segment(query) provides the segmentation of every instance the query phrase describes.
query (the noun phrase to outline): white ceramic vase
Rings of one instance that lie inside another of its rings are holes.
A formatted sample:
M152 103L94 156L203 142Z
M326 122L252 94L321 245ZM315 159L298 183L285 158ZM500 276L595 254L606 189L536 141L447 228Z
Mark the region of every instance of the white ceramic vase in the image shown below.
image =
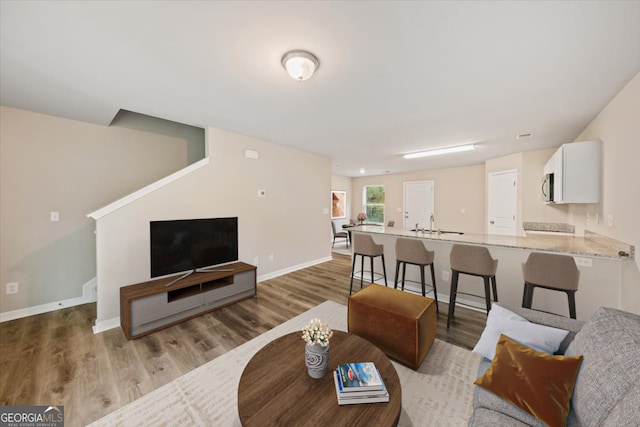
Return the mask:
M329 345L325 346L318 344L311 345L306 343L305 348L305 361L309 376L316 379L323 378L326 374L328 370L329 358Z

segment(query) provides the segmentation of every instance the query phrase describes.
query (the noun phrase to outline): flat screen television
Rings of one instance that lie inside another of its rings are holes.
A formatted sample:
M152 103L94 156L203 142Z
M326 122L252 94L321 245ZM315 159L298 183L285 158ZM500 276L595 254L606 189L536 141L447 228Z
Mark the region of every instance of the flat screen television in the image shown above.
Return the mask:
M226 218L192 219L181 220L150 221L150 242L151 278L170 274L190 271L205 270L210 267L231 262L238 260L238 217L230 217Z

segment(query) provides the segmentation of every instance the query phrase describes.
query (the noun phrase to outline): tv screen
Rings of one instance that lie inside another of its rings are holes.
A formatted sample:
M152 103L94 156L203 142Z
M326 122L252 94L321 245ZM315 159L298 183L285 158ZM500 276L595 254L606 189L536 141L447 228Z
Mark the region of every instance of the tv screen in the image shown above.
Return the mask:
M163 276L174 273L189 271L226 263L238 260L238 221L237 217L221 218L158 221L150 221L150 233L151 277Z

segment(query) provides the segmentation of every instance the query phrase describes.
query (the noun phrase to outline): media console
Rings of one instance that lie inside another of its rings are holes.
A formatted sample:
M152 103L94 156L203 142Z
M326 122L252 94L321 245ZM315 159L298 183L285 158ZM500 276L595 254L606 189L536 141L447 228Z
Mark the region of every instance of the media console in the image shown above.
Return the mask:
M242 262L222 265L220 271L196 272L168 286L166 286L180 276L172 276L131 285L120 288L120 318L123 331L128 341L187 320L256 295L256 267Z

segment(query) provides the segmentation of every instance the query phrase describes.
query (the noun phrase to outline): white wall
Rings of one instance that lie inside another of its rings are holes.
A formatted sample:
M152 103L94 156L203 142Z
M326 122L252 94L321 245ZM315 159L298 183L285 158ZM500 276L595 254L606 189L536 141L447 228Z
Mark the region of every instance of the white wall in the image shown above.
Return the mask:
M98 296L96 325L109 322L119 316L119 287L149 279L149 220L237 216L239 220L239 259L253 265L255 256L259 258L258 269L259 279L330 259L330 218L331 162L329 158L269 143L256 139L220 130L209 128L207 134L208 154L211 160L208 165L97 220L97 264ZM247 148L259 152L260 158L256 160L245 158L244 153ZM258 190L266 190L266 197L258 197ZM268 261L272 253L275 260Z
M96 275L95 221L85 217L87 213L120 197L186 166L188 145L185 139L124 128L102 126L0 106L0 318L15 318L63 307L82 298L84 285L91 285ZM19 294L5 295L6 282L19 282ZM60 213L59 222L50 222L49 215L52 210Z
M640 72L627 85L598 115L575 140L580 141L598 139L602 140L602 202L598 204L570 205L570 222L576 224L576 231L586 229L630 244L635 246L635 265L625 271L622 308L629 311L640 312L640 274L638 270L640 263L640 140ZM613 225L609 226L606 219L611 214L613 218ZM597 213L600 219L599 224L594 220Z

